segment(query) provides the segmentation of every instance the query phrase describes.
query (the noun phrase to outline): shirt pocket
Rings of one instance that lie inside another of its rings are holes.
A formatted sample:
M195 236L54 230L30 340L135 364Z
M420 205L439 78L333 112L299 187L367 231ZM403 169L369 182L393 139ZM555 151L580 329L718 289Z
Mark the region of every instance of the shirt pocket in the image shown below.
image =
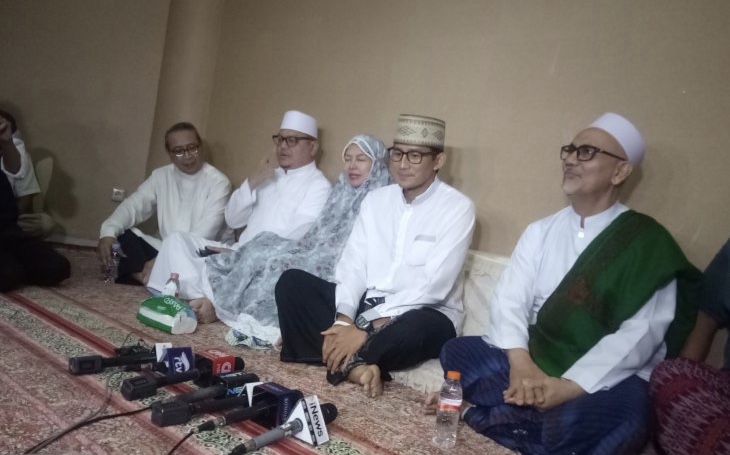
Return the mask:
M416 237L410 246L405 256L405 261L408 265L415 266L424 266L436 242L436 237L431 235L425 235L421 234L416 236Z

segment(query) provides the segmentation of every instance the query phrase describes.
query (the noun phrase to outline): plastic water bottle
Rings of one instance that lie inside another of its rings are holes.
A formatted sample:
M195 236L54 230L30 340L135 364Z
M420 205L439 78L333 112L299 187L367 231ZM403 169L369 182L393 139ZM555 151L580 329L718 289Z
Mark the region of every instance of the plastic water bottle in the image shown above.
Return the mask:
M170 278L167 281L163 289L162 294L177 297L179 296L180 283L179 280L179 274L174 272L170 274Z
M105 279L105 282L110 283L114 283L119 275L118 273L119 265L122 255L121 245L118 243L114 243L111 248L111 258L112 256L111 264L107 267L107 271Z
M460 381L460 372L454 371L448 371L446 379L441 388L437 413L435 430L433 438L434 444L442 449L450 449L456 446L457 433L458 425L463 397Z

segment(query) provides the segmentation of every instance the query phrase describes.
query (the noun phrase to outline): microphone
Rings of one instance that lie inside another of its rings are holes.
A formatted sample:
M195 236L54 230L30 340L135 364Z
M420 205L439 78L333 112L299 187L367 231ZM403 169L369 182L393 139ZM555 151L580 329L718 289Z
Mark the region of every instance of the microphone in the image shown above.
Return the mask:
M316 446L328 441L328 437L325 425L335 419L338 414L336 406L330 402L320 405L316 396L301 399L286 423L251 439L235 447L228 455L240 455L254 451L289 436L294 436ZM304 433L305 424L309 431ZM324 424L320 423L323 418Z
M269 382L270 383L249 384L248 400L250 406L226 412L219 418L208 421L197 427L196 432L209 431L222 426L246 420L253 420L265 427L271 427L283 423L303 396L301 391L288 389L278 384Z
M71 357L68 362L69 372L74 375L93 374L98 373L109 367L137 365L152 363L157 363L157 358L154 352L137 353L107 358L97 355Z
M152 404L153 407L163 403L176 401L186 403L192 403L211 398L215 399L224 397L228 395L241 395L246 385L250 383L254 383L259 381L258 376L252 373L246 373L242 371L213 377L213 385L183 394L177 396L165 401L158 401Z
M120 391L127 400L135 400L145 398L154 395L160 387L184 382L192 380L198 385L202 384L209 385L213 382L213 379L216 374L215 370L221 371L220 364L216 365L208 358L202 355L195 354L195 368L181 373L177 373L156 377L144 375L126 379L122 382ZM235 361L229 363L234 365L229 370L241 371L244 366L244 361L239 357L228 356Z
M250 405L248 396L244 395L243 396L222 398L220 399L203 401L195 403L187 403L183 401L162 402L153 404L151 407L152 411L151 418L152 423L159 427L184 424L190 421L196 414L209 413Z

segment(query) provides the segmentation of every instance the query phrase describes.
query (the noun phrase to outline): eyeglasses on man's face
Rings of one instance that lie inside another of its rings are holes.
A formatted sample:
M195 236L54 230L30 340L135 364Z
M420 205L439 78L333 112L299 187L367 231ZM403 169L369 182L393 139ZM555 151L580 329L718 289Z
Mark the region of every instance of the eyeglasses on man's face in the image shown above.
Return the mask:
M561 147L560 156L561 160L565 160L574 152L576 152L577 161L591 161L598 153L602 153L623 161L627 161L627 159L612 153L590 145L581 145L576 147L573 143Z
M191 143L184 146L180 146L172 148L170 151L173 155L179 158L183 157L187 154L190 156L195 156L199 154L200 145L195 143Z
M411 164L421 164L424 155L432 155L437 152L431 151L427 152L417 151L407 151L407 152L396 147L390 147L388 150L390 160L393 162L398 162L402 161L405 155L407 159Z
M312 141L315 139L310 137L304 136L283 136L278 134L272 136L273 143L277 146L279 146L286 142L288 147L294 147L302 140L307 140Z

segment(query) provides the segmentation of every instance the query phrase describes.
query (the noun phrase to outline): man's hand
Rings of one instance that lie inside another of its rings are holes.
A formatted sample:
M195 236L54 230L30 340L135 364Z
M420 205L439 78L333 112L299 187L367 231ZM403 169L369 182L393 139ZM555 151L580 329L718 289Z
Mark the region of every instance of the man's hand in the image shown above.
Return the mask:
M542 383L542 389L544 396L544 401L541 403L536 403L535 406L538 410L543 411L551 409L564 403L578 398L586 393L581 386L571 380L562 378L546 377Z
M112 246L116 241L116 237L101 237L99 241L97 248L97 252L100 260L103 265L109 267L112 263L112 251L111 253Z
M12 124L6 119L0 116L0 158L6 171L15 174L19 172L21 167L21 156L14 143L12 137Z
M545 401L544 393L542 388L545 380L549 377L535 364L527 350L518 348L506 350L510 365L510 385L503 393L505 403L521 406L525 406L542 405Z
M277 154L277 147L274 147L272 151L263 156L256 171L248 179L250 189L253 190L267 180L271 178L274 174L275 169L279 166Z
M353 325L346 326L334 325L321 333L324 337L322 351L323 363L327 364L327 369L333 373L350 357L356 353L364 343L367 337L367 333Z

